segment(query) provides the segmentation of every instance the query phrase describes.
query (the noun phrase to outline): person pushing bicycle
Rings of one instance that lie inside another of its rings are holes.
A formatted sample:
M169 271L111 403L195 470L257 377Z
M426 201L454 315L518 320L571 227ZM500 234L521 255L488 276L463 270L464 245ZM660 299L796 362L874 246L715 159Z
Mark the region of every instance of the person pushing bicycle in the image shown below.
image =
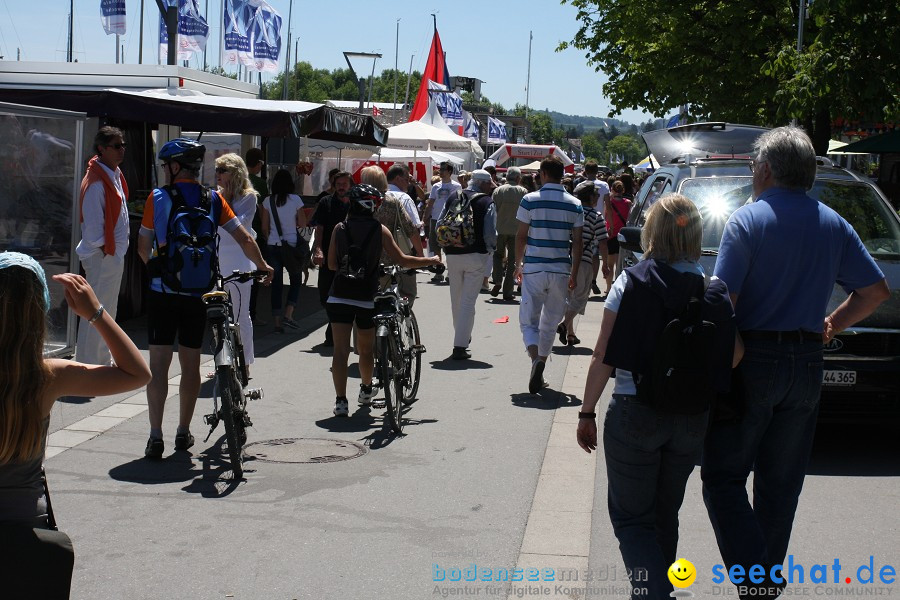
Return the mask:
M327 299L326 310L333 331L334 347L332 366L332 375L336 396L334 415L340 417L348 416L349 408L346 393L351 330L355 322L357 329L357 348L359 352L359 368L362 381L358 399L359 405L370 405L375 394L372 384L374 361L374 300L378 287L380 273L379 266L382 248L395 263L405 268L416 268L442 264L439 257L417 257L404 254L397 245L390 230L374 218L374 212L383 200L381 192L370 185L362 184L350 189L347 219L335 226L328 253L328 268L336 273Z
M205 146L191 139L178 138L164 144L158 154L168 185L153 190L146 202L138 243L138 254L148 266L151 278L148 300L148 340L152 378L147 387L150 433L145 452L146 458L161 459L163 454L162 421L168 386L168 373L177 334L179 359L182 371L179 387L180 411L174 446L176 450L185 451L195 443L190 424L201 384L200 373L201 348L206 324L206 309L200 297L213 287L217 270L217 230L219 226L231 234L254 265L269 274L264 283L271 281L273 270L263 258L252 234L242 226L232 210L217 192L210 190L197 181L206 151Z

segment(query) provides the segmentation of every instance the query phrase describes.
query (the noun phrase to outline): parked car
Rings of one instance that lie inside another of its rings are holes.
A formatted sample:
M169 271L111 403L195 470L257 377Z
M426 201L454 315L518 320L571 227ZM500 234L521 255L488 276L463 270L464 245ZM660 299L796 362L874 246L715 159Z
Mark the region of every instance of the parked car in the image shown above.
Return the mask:
M844 169L834 167L827 158L819 161L815 183L809 194L838 212L854 227L865 246L886 276L892 295L871 316L835 337L825 349L825 366L820 413L823 420L848 422L900 417L900 219L880 190L868 180ZM749 167L753 143L765 128L719 123L702 123L644 133L650 152L660 160L661 167L648 177L636 196L627 221L628 227L641 228L647 211L660 196L670 192L677 192L691 199L703 215L702 263L707 272L712 272L726 221L735 209L752 201L752 174ZM623 246L619 256L620 268L635 265L641 255ZM836 284L828 308L829 312L838 306L848 295ZM620 240L631 239L638 231L630 230L620 234Z

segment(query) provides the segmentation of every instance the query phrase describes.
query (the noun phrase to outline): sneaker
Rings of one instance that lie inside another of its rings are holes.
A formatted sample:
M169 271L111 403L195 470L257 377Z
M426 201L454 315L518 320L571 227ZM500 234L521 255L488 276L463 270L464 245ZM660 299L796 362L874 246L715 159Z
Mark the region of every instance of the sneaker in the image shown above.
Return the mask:
M295 320L291 318L286 317L282 319L284 325L292 329L299 330L300 326Z
M334 415L340 417L346 417L349 415L349 411L348 400L344 397L337 397L333 411Z
M174 444L175 450L180 451L186 451L194 445L195 441L194 436L189 432L176 435Z
M452 360L466 360L471 358L471 352L467 348L463 347L454 347L451 356Z
M442 274L435 274L431 279L432 284L433 283L440 283L444 281L444 275Z
M559 334L559 338L560 344L565 345L567 344L567 328L565 323L560 323L557 328L557 333Z
M158 438L152 438L151 436L148 440L145 450L145 457L149 459L158 460L162 458L164 450L164 443L162 439Z
M372 404L373 399L376 394L376 389L371 385L361 384L358 399L358 403L363 406L368 406Z
M545 362L538 359L533 362L529 382L529 392L532 394L536 394L546 385L543 379L543 373L545 366Z

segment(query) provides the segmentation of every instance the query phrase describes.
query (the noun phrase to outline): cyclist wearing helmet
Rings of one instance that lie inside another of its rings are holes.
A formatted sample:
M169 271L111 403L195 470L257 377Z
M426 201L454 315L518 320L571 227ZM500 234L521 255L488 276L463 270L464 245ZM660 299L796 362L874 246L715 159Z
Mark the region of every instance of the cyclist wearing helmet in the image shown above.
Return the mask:
M195 443L189 428L200 387L200 367L201 349L206 323L206 311L201 299L203 291L177 291L164 284L161 276L152 273L148 301L148 330L150 362L152 377L147 386L150 433L144 456L153 459L162 458L164 447L162 436L163 411L168 389L168 372L173 352L172 347L177 335L179 360L182 372L179 387L180 407L179 422L174 444L176 450L187 450ZM167 184L175 187L187 207L199 207L204 194L203 187L197 180L205 153L205 146L193 140L178 138L164 144L158 154ZM138 243L138 253L145 264L166 248L173 202L169 192L164 188L153 189L146 203ZM253 237L241 224L228 204L214 191L209 191L210 211L218 225L230 233L257 269L269 271L266 283L271 279L272 269L263 258Z
M379 284L379 265L382 248L396 264L406 268L414 268L442 264L439 257L425 258L405 255L397 245L390 230L374 218L374 212L383 199L381 192L369 185L361 184L350 189L347 219L334 227L327 255L328 267L336 273L326 302L326 309L332 329L334 344L332 374L336 395L334 414L340 417L348 416L349 410L346 392L351 330L355 322L357 329L357 347L359 354L359 366L362 382L358 399L361 406L370 404L375 393L371 386L374 366L374 300Z

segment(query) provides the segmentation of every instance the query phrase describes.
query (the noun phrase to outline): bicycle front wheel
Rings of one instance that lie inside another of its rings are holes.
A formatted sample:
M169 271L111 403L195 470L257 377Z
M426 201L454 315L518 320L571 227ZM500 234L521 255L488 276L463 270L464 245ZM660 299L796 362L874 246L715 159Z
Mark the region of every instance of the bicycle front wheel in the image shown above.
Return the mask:
M404 362L403 393L403 403L410 406L416 398L421 374L422 350L420 335L415 314L410 311L410 315L402 322L404 342L403 358Z
M387 416L390 427L397 434L401 434L403 425L402 420L403 406L403 388L401 366L401 358L396 350L397 342L392 334L376 336L376 349L379 368L379 377L384 393Z
M242 392L237 383L237 375L231 366L219 367L217 375L221 399L220 418L224 422L226 434L226 441L234 479L239 479L243 476L242 455L243 444L246 438L243 420L238 421L241 415L236 413L241 402Z

